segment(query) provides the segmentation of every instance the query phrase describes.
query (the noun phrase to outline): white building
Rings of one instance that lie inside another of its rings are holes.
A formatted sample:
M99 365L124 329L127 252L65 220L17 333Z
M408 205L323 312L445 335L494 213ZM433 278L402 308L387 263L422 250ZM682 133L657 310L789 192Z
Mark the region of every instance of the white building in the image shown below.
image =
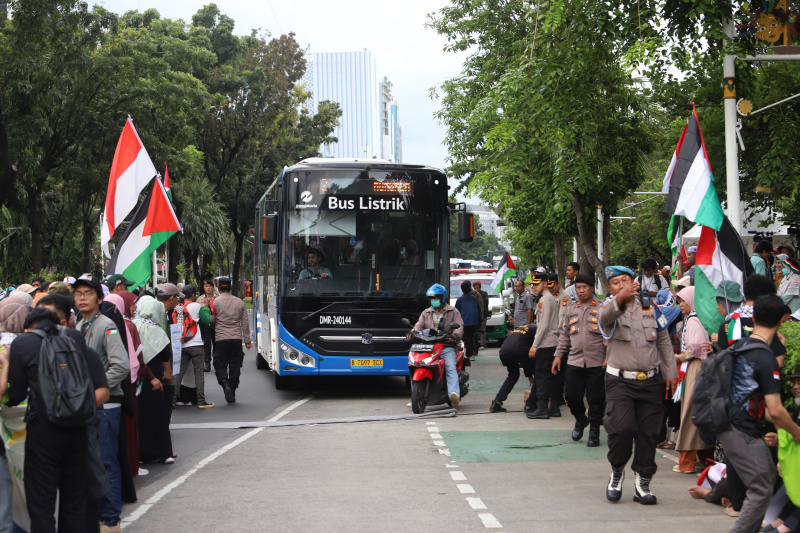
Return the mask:
M320 102L327 100L339 103L342 113L339 126L332 132L339 142L329 145L323 145L320 150L323 157L355 158L379 158L400 162L402 155L401 130L397 120L397 100L392 91L392 84L386 77L379 83L375 58L369 50L357 52L310 53L306 55L307 69L302 81L312 93L313 101L307 106L312 113L316 111Z
M489 206L472 205L468 205L467 210L473 213L482 230L497 237L503 247L509 250L510 246L510 242L506 237L506 233L509 227L501 223L501 219Z

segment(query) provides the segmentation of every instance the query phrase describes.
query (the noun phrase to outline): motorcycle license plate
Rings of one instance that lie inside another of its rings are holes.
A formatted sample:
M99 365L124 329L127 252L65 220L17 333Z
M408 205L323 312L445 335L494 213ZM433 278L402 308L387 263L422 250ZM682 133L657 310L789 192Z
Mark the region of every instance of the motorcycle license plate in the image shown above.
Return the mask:
M411 346L411 351L418 352L429 352L433 350L434 346L433 344L415 344Z
M383 368L383 359L351 359L351 368Z

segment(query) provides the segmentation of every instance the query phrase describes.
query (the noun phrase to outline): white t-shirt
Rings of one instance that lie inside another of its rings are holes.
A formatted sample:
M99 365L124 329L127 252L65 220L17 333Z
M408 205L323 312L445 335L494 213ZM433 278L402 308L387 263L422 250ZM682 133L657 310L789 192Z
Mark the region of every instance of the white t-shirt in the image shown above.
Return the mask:
M197 346L202 346L204 345L199 325L199 312L201 308L200 304L196 302L191 302L184 306L186 310L194 321L198 324L196 334L182 345L183 348L187 348Z
M657 292L661 289L671 287L661 274L655 274L648 278L643 275L638 277L636 281L640 281L642 290ZM659 279L660 283L660 288L656 282L656 275Z

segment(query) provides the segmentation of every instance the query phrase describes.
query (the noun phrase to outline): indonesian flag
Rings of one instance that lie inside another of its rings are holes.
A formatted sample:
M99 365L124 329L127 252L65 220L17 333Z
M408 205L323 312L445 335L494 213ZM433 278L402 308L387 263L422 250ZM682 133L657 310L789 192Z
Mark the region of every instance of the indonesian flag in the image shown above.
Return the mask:
M164 178L163 180L164 188L169 199L172 203L172 197L171 188L168 171L168 167L166 161L164 162L165 168Z
M134 286L143 286L152 275L151 254L174 234L182 229L160 180L155 179L152 188L136 212L115 250L114 254L105 271L110 274L124 274L127 279L134 282Z
M684 216L689 220L719 230L724 216L713 182L713 178L695 107L681 136L663 182L662 193L668 194L664 212Z
M723 281L732 281L737 283L741 292L747 276L753 273L753 268L741 239L727 218L723 216L723 221L719 232L703 225L696 255L695 284L695 306L698 317L710 333L716 333L725 318L717 312L716 291Z
M117 145L111 169L104 212L101 225L101 247L106 256L110 257L108 243L113 235L115 230L136 205L140 193L147 185L157 172L133 125L132 120L128 117Z
M517 270L515 265L508 252L507 253L504 261L500 266L495 277L489 285L497 292L501 292L504 281L516 275Z

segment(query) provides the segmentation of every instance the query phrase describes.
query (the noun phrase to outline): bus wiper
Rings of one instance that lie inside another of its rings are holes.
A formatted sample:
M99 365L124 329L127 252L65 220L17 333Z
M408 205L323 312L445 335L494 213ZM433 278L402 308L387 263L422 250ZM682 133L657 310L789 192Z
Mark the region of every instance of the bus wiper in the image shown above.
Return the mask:
M325 306L325 307L319 309L303 317L302 320L304 321L315 316L329 308L336 305L345 304L349 304L360 303L357 301L342 301L340 302L334 302Z

